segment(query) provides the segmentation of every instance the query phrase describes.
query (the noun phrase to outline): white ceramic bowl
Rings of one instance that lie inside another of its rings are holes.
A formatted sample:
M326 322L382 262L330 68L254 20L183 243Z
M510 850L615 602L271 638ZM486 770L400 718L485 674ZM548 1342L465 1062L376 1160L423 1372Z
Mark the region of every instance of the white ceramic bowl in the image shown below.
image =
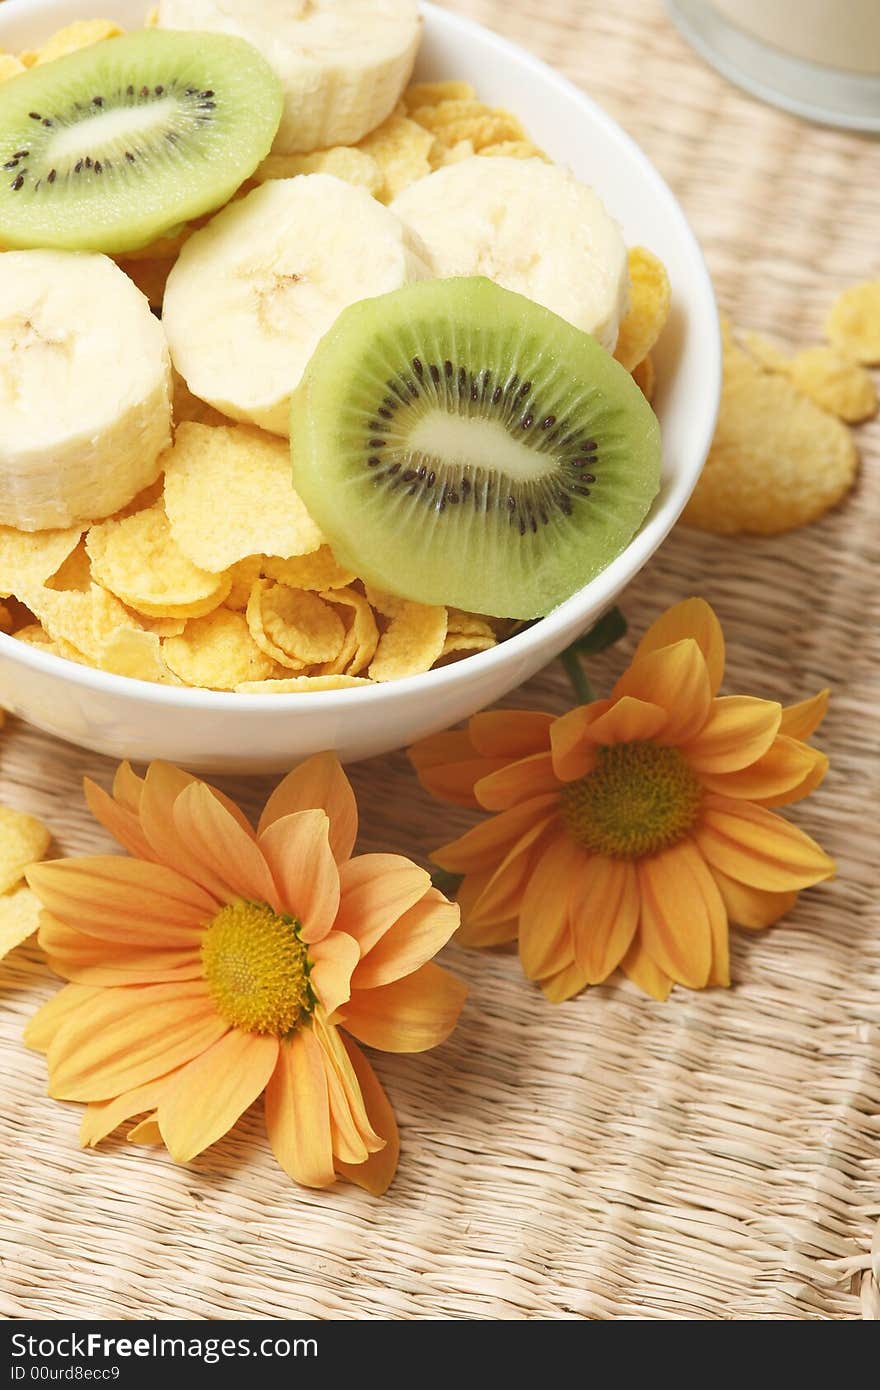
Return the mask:
M249 696L156 686L78 666L0 634L0 704L51 734L108 755L144 761L161 757L203 772L279 771L314 751L333 747L345 761L388 752L458 721L503 696L542 668L610 606L667 535L693 490L712 438L720 387L720 343L713 291L701 251L674 196L647 158L609 116L569 82L524 51L471 22L426 3L425 32L418 67L420 78L454 77L471 81L482 99L514 110L536 142L598 192L622 226L628 244L645 243L665 261L672 284L674 311L656 355L658 390L655 403L662 426L664 461L662 488L642 529L616 561L550 615L494 649L424 675L372 687L290 696ZM102 14L132 29L142 24L147 0L6 0L0 6L0 51L38 46L51 32L75 19Z

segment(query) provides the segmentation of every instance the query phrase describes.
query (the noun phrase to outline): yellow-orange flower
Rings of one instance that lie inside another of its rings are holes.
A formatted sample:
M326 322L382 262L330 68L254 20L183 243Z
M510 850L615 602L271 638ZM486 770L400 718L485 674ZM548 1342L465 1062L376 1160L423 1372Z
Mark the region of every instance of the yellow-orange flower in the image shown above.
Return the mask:
M29 870L28 880L44 906L39 938L55 971L71 982L35 1016L25 1040L47 1054L51 1096L88 1103L80 1135L83 1145L94 1145L124 1121L144 1116L127 1137L148 1142L162 1139L175 1160L186 1162L222 1136L263 1092L269 1141L281 1166L299 1183L323 1188L340 1173L376 1194L386 1190L396 1170L399 1140L391 1106L355 1039L389 1052L419 1052L444 1041L456 1023L466 989L431 959L458 927L460 912L433 887L426 871L394 854L351 855L358 827L353 790L333 755L313 757L293 771L270 796L256 834L237 807L218 791L167 764L155 763L141 780L126 763L118 769L112 797L87 781L86 796L93 814L129 853L46 862Z
M410 751L422 783L438 797L498 813L433 855L442 868L464 876L458 895L464 922L458 938L465 945L492 946L518 939L522 966L552 1000L563 1000L621 969L646 992L662 1000L675 982L692 988L729 984L728 924L765 928L791 908L799 890L833 875L834 863L812 839L771 810L805 797L822 781L828 758L805 743L827 709L827 691L787 709L772 701L742 696L718 696L724 669L724 640L716 615L705 601L693 598L669 610L648 630L611 695L557 717L538 712L504 710L476 715L466 728L425 739Z

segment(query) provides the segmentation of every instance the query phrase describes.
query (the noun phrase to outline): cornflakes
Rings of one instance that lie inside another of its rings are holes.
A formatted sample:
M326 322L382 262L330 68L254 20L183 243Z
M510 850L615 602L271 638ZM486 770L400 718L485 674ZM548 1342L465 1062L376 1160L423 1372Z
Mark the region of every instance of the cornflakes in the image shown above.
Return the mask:
M242 612L246 609L254 585L262 574L264 561L262 556L250 556L239 561L230 567L228 572L231 582L230 592L225 602L227 607ZM295 563L286 561L281 563Z
M431 134L406 116L393 114L360 142L356 149L367 154L376 162L382 173L385 185L376 196L383 202L389 202L409 184L431 172L430 154L434 141Z
M447 614L445 608L425 605L405 600L397 600L387 629L380 637L376 652L367 672L373 681L385 681L426 672L442 654L447 634Z
M538 158L550 163L549 157L546 153L527 139L517 139L515 140L506 140L483 146L478 152L484 156L499 156L525 159Z
M165 456L165 506L173 540L194 565L215 573L225 570L238 561L260 553L284 558L306 554L318 549L323 539L292 485L288 442L253 427L239 424L219 426L185 422L178 427L173 446Z
M111 519L90 528L86 541L94 577L128 606L149 616L196 617L205 615L224 602L232 583L227 575L199 568L176 544L164 508L159 504L121 520Z
M247 622L254 641L261 650L280 664L292 670L301 671L306 667L333 661L342 650L345 638L345 628L337 612L313 592L295 589L267 580L258 580L253 588L247 609Z
M856 423L866 420L876 413L878 406L877 392L871 377L865 369L832 347L819 346L796 353L788 368L789 379L795 387L813 400L816 404L847 422Z
M447 80L445 81L412 83L404 93L403 102L407 110L428 105L436 105L446 100L474 101L476 97L475 89L469 84L458 80Z
M261 183L274 179L283 179L300 175L320 172L332 175L346 182L363 187L375 197L380 197L385 185L385 176L376 158L362 148L339 146L306 154L271 154L264 159L251 177L255 182Z
M447 146L452 146L462 140L470 140L478 153L483 147L509 141L520 141L527 138L520 122L513 114L501 109L493 109L474 99L443 99L438 102L408 108L411 119L420 125Z
M57 572L77 546L83 531L82 527L34 532L24 532L11 527L0 526L0 597L6 598L26 587L41 586Z
M851 286L838 297L832 307L826 323L826 335L829 341L844 354L866 365L880 365L880 279Z
M149 301L151 307L158 309L162 306L167 278L174 264L174 257L150 257L148 258L118 258L117 263Z
M100 669L111 673L156 683L180 685L180 681L169 669L163 657L162 644L158 635L153 632L131 628L117 628L102 645L98 654L98 665Z
M0 894L5 893L19 883L28 867L43 857L50 843L51 835L44 825L34 816L0 805Z
M263 680L275 672L275 663L254 642L244 616L222 606L208 616L191 620L182 635L164 640L162 652L166 666L187 685L219 690L233 690L241 683Z
M789 360L786 354L776 343L759 333L749 330L741 335L742 344L745 349L758 364L769 371L787 373L789 366Z
M352 587L322 592L321 598L348 611L348 625L343 646L336 659L322 667L321 674L330 675L345 673L356 675L372 662L379 640L379 632L371 606L360 592Z
M39 52L36 61L37 65L49 62L95 44L100 41L120 35L124 32L119 26L109 20L95 19L74 22L53 34Z
M621 323L614 355L627 370L631 370L648 355L659 337L669 315L671 299L670 283L664 264L649 251L640 246L629 251L630 298L628 311Z
M800 393L784 376L767 373L728 339L725 343L723 387L716 432L703 473L684 512L685 522L716 534L778 534L818 518L844 496L855 478L858 457L849 429Z
M653 399L656 384L655 371L652 356L649 354L631 370L633 379L640 388L649 404Z
M329 546L324 545L307 555L294 557L288 559L268 558L263 562L263 574L289 587L319 591L346 587L354 581L355 575L338 564Z
M20 74L26 70L25 66L16 55L2 53L0 56L0 82L4 81Z
M16 946L20 944L35 932L39 924L41 909L40 901L30 888L23 884L0 896L0 957L4 956Z

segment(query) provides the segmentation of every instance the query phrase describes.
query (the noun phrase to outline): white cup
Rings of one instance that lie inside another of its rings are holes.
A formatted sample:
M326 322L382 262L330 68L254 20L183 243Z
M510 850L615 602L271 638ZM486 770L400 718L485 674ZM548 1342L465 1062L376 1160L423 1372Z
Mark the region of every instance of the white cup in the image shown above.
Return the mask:
M880 0L668 0L672 17L693 46L727 77L762 98L812 120L864 130L880 131Z

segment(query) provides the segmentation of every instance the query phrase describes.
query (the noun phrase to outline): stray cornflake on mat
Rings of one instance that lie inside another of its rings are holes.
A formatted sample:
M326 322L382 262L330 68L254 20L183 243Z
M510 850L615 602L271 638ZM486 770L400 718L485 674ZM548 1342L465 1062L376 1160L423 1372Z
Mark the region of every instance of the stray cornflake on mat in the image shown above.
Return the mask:
M814 520L840 501L854 482L859 458L849 428L796 389L786 376L766 371L735 343L727 325L724 329L724 376L718 422L707 462L683 515L686 523L719 534L777 534Z
M24 883L24 873L31 865L44 857L51 841L50 832L40 820L30 814L0 805L0 959L37 929L40 910L38 899Z
M177 428L174 444L165 457L165 507L173 540L194 565L215 573L225 571L236 562L258 554L287 558L316 551L324 539L291 484L289 442L242 423L214 426L187 421Z
M829 313L826 323L826 336L831 343L847 356L866 365L880 365L880 279L850 286L839 295Z

